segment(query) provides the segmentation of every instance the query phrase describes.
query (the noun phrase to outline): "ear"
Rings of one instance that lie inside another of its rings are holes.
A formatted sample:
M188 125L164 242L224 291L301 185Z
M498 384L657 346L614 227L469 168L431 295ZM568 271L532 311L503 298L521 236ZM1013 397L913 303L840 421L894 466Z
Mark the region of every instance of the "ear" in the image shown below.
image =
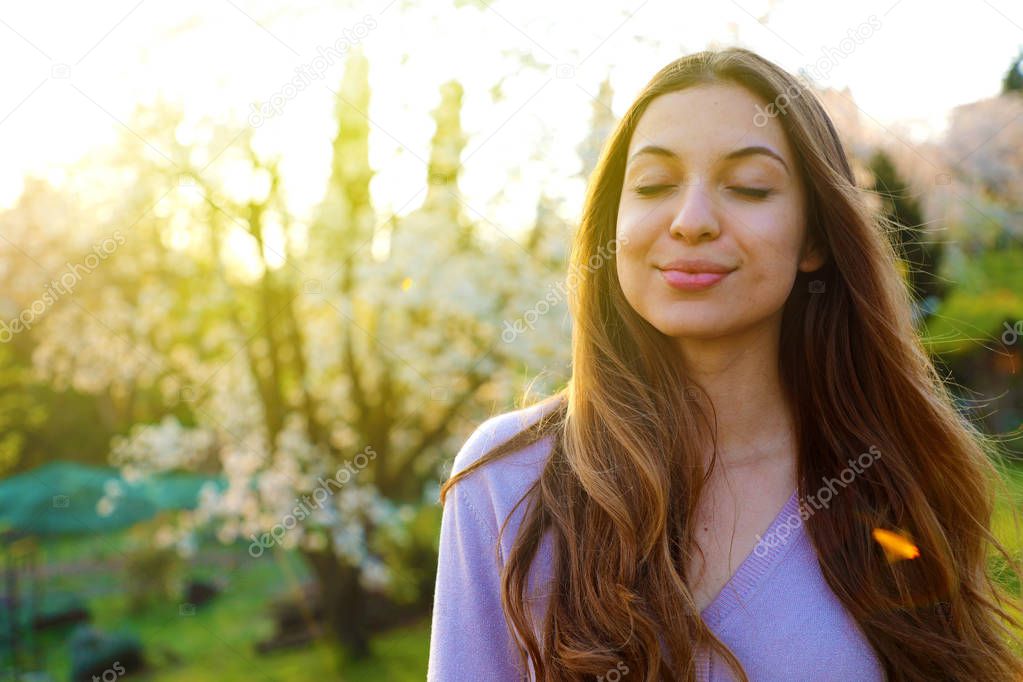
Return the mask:
M803 245L798 266L799 270L805 272L814 272L824 265L827 259L826 251L821 243L816 239L814 235L808 233Z

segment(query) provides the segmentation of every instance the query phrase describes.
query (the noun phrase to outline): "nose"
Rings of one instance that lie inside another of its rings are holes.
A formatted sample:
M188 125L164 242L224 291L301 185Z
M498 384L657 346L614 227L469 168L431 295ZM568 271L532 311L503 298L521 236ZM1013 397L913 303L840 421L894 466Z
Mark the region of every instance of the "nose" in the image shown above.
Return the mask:
M691 243L696 243L702 240L716 238L720 231L714 198L703 181L694 181L682 185L682 202L670 227L670 234Z

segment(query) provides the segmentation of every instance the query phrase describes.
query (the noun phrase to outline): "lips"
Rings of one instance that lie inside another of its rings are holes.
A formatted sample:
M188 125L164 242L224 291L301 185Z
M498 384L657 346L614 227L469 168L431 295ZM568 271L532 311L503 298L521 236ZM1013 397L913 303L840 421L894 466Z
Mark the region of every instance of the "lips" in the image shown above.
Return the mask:
M736 268L718 262L704 259L679 259L658 267L666 283L673 288L690 291L705 289L716 284Z
M715 261L704 259L678 259L657 267L663 271L676 271L695 274L704 273L717 273L722 274L730 272L736 268Z

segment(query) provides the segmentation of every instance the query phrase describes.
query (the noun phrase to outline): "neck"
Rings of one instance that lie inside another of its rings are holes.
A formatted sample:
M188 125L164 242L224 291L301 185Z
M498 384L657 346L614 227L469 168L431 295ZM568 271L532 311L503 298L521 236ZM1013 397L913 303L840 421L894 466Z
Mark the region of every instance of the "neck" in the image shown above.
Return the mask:
M726 470L795 462L795 451L793 414L782 386L778 360L780 321L773 326L757 328L743 334L710 340L686 338L678 341L689 379L700 387L713 404L712 418L716 415L717 451L717 466ZM704 451L707 465L714 445L709 439ZM700 395L701 406L708 407Z

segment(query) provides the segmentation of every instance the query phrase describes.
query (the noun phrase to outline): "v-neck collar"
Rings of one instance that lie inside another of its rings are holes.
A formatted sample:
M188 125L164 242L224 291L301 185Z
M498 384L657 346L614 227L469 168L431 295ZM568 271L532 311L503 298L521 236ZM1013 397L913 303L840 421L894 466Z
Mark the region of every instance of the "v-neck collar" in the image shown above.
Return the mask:
M769 570L775 566L794 543L795 536L802 531L803 522L799 512L798 489L792 494L758 542L711 603L701 611L701 615L708 627L715 629L742 603L754 593ZM799 520L796 528L791 528L790 521L793 515ZM788 525L787 533L779 532L780 527Z

